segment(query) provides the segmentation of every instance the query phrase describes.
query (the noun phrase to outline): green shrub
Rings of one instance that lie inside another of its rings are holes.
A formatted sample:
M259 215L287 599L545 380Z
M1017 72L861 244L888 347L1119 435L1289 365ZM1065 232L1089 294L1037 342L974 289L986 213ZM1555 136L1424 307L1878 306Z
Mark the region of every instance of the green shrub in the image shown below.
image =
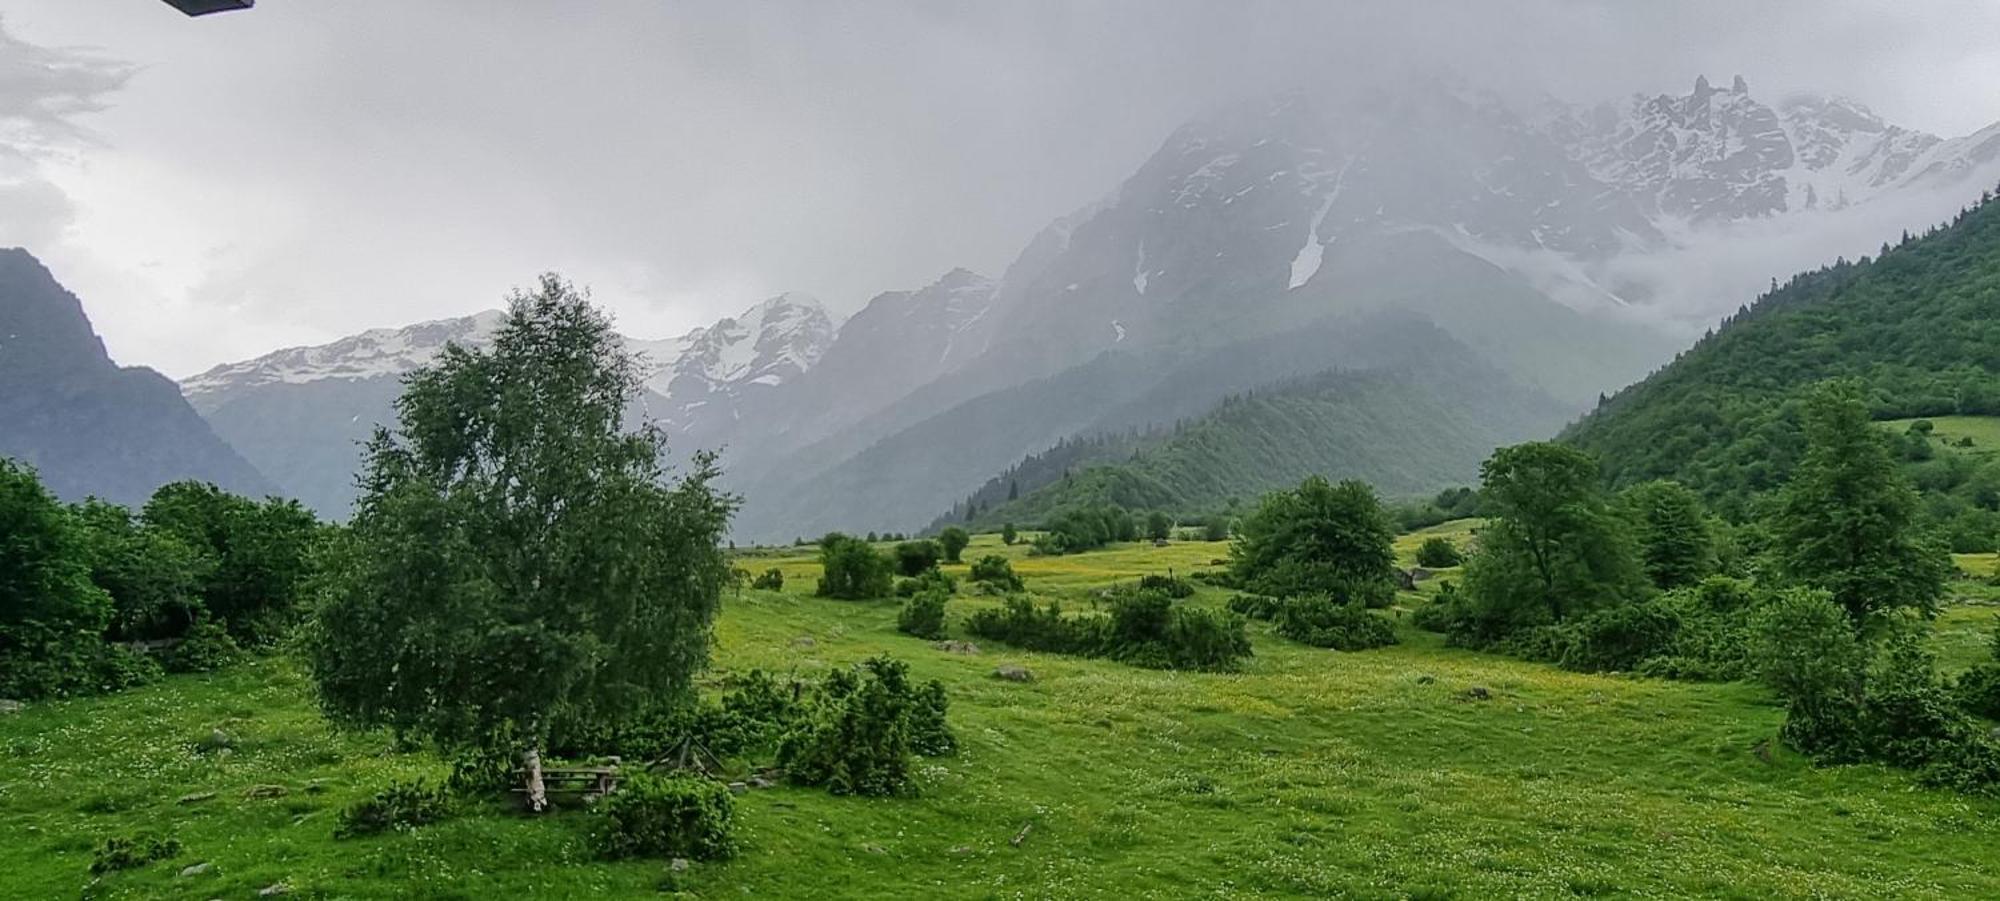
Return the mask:
M373 835L388 831L407 831L448 818L452 811L452 797L444 787L429 787L421 779L413 782L399 781L367 798L350 805L340 812L334 835L338 838Z
M906 600L898 616L898 631L921 638L936 640L945 637L945 608L948 596L945 592L933 589L919 592Z
M1420 545L1416 555L1416 561L1421 566L1429 568L1447 568L1459 566L1464 562L1464 556L1457 546L1447 539L1440 536L1434 536L1427 539Z
M1629 671L1637 669L1643 661L1670 653L1680 628L1680 620L1670 607L1652 602L1624 604L1604 609L1572 621L1563 630L1566 640L1557 661L1566 669L1588 672Z
M1987 662L1975 666L1960 675L1954 685L1954 692L1961 707L1970 714L2000 720L2000 662Z
M924 539L899 543L895 548L894 554L898 570L902 576L914 577L936 568L945 555L938 541Z
M908 598L927 592L940 592L946 595L954 594L957 589L956 581L949 575L934 567L914 577L897 580L894 592L897 597Z
M1335 485L1316 475L1303 481L1296 489L1274 491L1264 496L1255 511L1241 521L1230 555L1231 569L1243 587L1258 593L1282 597L1329 595L1342 601L1359 600L1370 607L1385 607L1394 601L1395 585L1394 528L1371 487L1353 479Z
M956 747L944 718L943 684L934 682L919 689L910 684L906 664L888 657L875 657L855 670L830 671L815 691L813 701L805 717L782 739L777 760L791 782L827 787L832 793L883 796L903 794L910 790L911 753Z
M766 570L751 581L750 586L754 589L760 590L779 591L783 589L784 581L784 574L780 569L773 567Z
M1252 656L1252 648L1245 632L1244 621L1240 616L1223 611L1185 606L1172 609L1167 632L1162 641L1168 668L1214 672L1232 672L1241 668L1242 660Z
M113 872L135 869L157 861L173 858L181 852L181 844L175 839L144 836L132 838L118 837L108 838L96 848L90 869L91 873L100 875Z
M1012 522L1003 523L1001 530L1001 537L1004 544L1010 546L1016 543L1019 537L1018 531Z
M1139 589L1143 591L1157 591L1172 599L1183 599L1193 596L1195 589L1189 581L1169 575L1146 574L1141 576L1138 582Z
M977 610L966 622L967 631L974 636L1001 642L1028 650L1083 656L1101 656L1106 650L1108 618L1101 616L1065 617L1058 602L1052 601L1045 607L1038 607L1026 597L1010 597L998 608Z
M1016 574L1008 558L1000 555L987 555L971 564L969 579L974 582L993 586L1003 591L1018 592L1024 589L1023 581Z
M952 526L942 530L937 541L943 553L943 557L946 562L953 563L960 563L962 552L970 541L970 535L962 528Z
M956 751L956 738L949 726L947 716L949 703L943 682L932 679L916 690L910 709L909 720L911 749L919 755L932 757L949 755Z
M1065 617L1056 601L1040 609L1026 598L1009 598L1001 608L977 611L967 622L968 633L1030 650L1090 657L1109 657L1129 664L1158 668L1233 672L1252 651L1241 616L1226 612L1174 606L1171 599L1157 591L1126 590L1113 594L1111 614Z
M840 533L830 533L820 541L822 573L816 592L818 596L851 600L885 597L891 593L894 565L868 543Z
M167 671L177 673L207 672L216 670L228 665L240 657L240 650L236 642L220 624L205 620L192 626L178 644L167 649L161 656L161 663Z
M1411 617L1412 624L1418 628L1435 633L1448 634L1452 631L1462 613L1462 596L1453 581L1442 581L1438 591L1428 602L1414 610Z
M1230 536L1230 527L1227 520L1220 518L1213 518L1203 524L1203 537L1205 541L1216 542L1228 540Z
M600 854L611 859L642 857L714 860L727 858L734 853L733 799L727 787L713 780L684 774L658 775L640 773L624 779L619 789L601 802L596 809L595 839Z
M1241 593L1232 597L1228 603L1228 610L1249 619L1263 620L1267 621L1273 619L1282 605L1280 599L1262 595Z
M1387 619L1371 612L1360 602L1341 603L1323 596L1286 599L1278 609L1274 620L1278 634L1310 646L1348 651L1356 651L1393 645L1397 642L1393 627Z

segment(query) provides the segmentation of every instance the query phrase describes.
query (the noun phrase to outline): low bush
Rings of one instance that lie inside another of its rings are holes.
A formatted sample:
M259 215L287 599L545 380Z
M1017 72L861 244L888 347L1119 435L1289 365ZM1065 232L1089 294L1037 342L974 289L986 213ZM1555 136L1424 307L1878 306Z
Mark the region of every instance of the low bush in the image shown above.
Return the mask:
M904 577L914 577L936 568L944 557L944 551L937 541L926 539L899 543L893 551L898 570Z
M1413 611L1410 622L1417 628L1436 633L1449 634L1462 613L1461 607L1462 597L1454 582L1448 580L1440 583L1438 592L1427 602Z
M952 563L961 563L962 550L970 543L970 535L962 528L952 526L944 529L940 532L937 543L942 552L945 562Z
M388 831L406 831L448 818L452 811L452 795L443 787L429 787L421 780L410 782L396 782L371 796L347 807L340 812L334 834L337 839L379 834Z
M1004 591L1016 592L1024 590L1024 584L1012 567L1008 558L1000 555L987 555L971 564L969 578L973 582L992 586Z
M934 568L924 571L916 577L897 579L894 592L897 597L910 598L922 593L934 591L949 595L955 593L957 589L956 581L949 575L938 569Z
M1278 634L1307 645L1344 651L1356 651L1389 646L1397 642L1393 627L1387 619L1370 611L1360 602L1341 603L1325 597L1287 598L1278 608L1274 620Z
M192 626L180 642L167 649L161 656L161 663L168 672L180 673L207 672L219 669L237 660L241 655L238 645L225 628L213 621L203 621Z
M830 533L820 541L822 575L816 590L818 596L850 600L880 598L891 594L894 564L867 542L839 533Z
M906 600L898 616L898 631L921 638L935 640L944 638L946 634L944 622L948 594L943 591L932 589L919 592Z
M1653 602L1624 604L1604 609L1566 624L1557 630L1562 642L1556 661L1566 669L1587 672L1629 671L1638 669L1642 662L1671 653L1680 628L1680 620L1671 607Z
M910 791L911 754L919 752L943 752L956 746L945 719L943 684L934 681L920 688L909 681L906 664L888 657L875 657L855 670L835 670L817 687L805 718L782 739L777 760L791 782L826 787L833 793L881 796L904 794Z
M1280 599L1262 595L1244 593L1233 596L1228 603L1228 609L1232 612L1250 619L1269 621L1274 618L1282 604Z
M1001 642L1028 650L1084 656L1098 656L1104 653L1108 619L1101 616L1068 617L1063 615L1059 602L1052 601L1045 607L1039 607L1026 597L1012 597L1005 600L1000 608L988 608L977 611L966 622L967 631L975 636Z
M1450 541L1440 536L1434 536L1427 539L1420 545L1416 555L1416 561L1421 566L1429 568L1447 568L1459 566L1464 562L1464 554Z
M919 755L934 757L952 754L957 750L955 735L949 726L947 718L949 702L943 683L936 679L923 684L915 692L909 712L910 749Z
M175 839L144 836L140 837L109 837L95 849L90 872L97 875L139 868L154 862L173 858L181 852L181 844Z
M1990 719L2000 720L2000 662L1989 662L1977 665L1961 674L1954 683L1954 693L1961 707L1968 713Z
M601 802L596 809L595 840L600 854L611 859L642 857L715 860L729 857L736 850L733 829L734 800L726 786L713 780L685 774L659 775L640 773L625 779L619 789Z
M1183 599L1193 596L1195 588L1189 581L1170 575L1147 574L1141 576L1138 582L1138 588L1142 591L1154 591L1159 592L1172 599Z
M775 591L782 590L784 585L784 575L780 569L773 567L756 576L749 584L753 589Z

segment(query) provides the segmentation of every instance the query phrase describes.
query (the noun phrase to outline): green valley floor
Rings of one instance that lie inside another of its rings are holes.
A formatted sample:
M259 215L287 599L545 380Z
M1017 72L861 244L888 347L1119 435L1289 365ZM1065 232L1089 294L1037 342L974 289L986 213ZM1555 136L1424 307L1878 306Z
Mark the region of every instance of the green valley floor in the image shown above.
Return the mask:
M1582 674L1443 647L1438 637L1398 624L1402 645L1358 654L1313 650L1252 625L1256 656L1240 675L1186 674L1020 652L989 644L967 656L895 632L896 603L815 600L811 556L788 551L738 560L754 572L776 565L788 575L785 592L746 591L726 599L712 677L753 668L808 675L886 652L910 661L915 676L946 681L960 753L920 762L920 797L861 800L783 786L739 797L740 854L729 862L693 865L679 888L699 898L1491 898L1495 897L2000 898L2000 804L1918 787L1908 774L1872 767L1817 769L1772 741L1783 715L1765 689ZM429 752L398 750L387 736L336 734L319 717L300 669L281 656L108 697L40 704L0 718L0 898L249 898L280 882L293 898L544 898L660 896L666 863L594 860L583 810L532 820L495 805L410 833L335 841L335 812L397 777L444 774ZM1227 554L1223 543L1134 544L1074 557L1033 558L982 535L965 556L1008 553L1034 593L1086 609L1096 588L1151 572L1203 570ZM106 838L150 833L180 841L178 856L142 868L92 877L92 850ZM1969 656L1997 608L1972 587L1938 626L1947 661ZM994 599L958 595L948 608L955 639L966 612ZM1026 685L991 678L998 663L1025 664L1037 678ZM1221 604L1226 594L1206 588L1189 603ZM219 729L230 749L204 748ZM1397 542L1406 558L1422 535Z

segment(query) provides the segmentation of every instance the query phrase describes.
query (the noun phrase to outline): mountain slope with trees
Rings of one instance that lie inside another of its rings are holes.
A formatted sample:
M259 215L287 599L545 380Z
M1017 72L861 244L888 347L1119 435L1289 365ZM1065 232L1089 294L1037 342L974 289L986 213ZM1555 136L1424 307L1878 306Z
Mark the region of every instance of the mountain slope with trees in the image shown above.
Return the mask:
M1613 485L1670 477L1697 489L1725 513L1742 514L1751 499L1783 483L1804 452L1798 401L1806 387L1832 377L1858 377L1866 387L1865 399L1876 419L1950 415L2000 415L2000 228L2000 207L1989 195L1944 225L1883 247L1880 255L1800 274L1760 297L1654 375L1610 398L1564 434L1565 440L1599 456ZM1981 475L1964 466L1923 487L1951 490Z
M973 496L974 523L1037 523L1060 511L1106 504L1195 516L1317 474L1366 481L1389 496L1426 494L1475 480L1482 460L1496 447L1552 430L1564 419L1565 408L1547 396L1512 382L1440 335L1441 342L1427 351L1413 350L1406 364L1371 370L1333 370L1269 384L1226 398L1210 411L1131 449L1123 460L1083 464L1050 476L1034 457L1016 469L1047 479L1016 499L989 506Z

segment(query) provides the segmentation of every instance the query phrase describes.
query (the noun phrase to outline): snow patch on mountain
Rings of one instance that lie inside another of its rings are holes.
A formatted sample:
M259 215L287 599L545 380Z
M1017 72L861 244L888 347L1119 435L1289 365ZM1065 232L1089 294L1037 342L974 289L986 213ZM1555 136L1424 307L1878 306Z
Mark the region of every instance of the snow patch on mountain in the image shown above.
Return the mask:
M507 315L500 310L488 310L471 316L429 321L401 328L373 329L323 345L287 348L251 360L218 366L180 382L181 392L200 408L204 400L223 391L244 389L272 383L301 384L328 379L364 379L399 375L429 362L450 342L477 346L487 342Z

